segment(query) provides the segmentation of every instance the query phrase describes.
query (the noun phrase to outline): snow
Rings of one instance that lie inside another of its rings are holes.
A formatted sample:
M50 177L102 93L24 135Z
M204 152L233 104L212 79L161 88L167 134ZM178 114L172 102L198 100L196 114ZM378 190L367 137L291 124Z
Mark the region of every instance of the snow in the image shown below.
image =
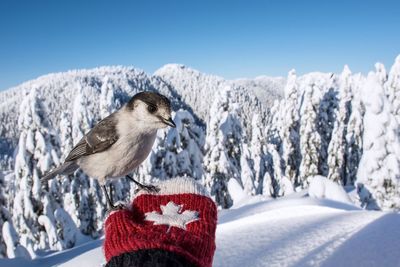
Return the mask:
M400 145L399 131L400 127L395 116L391 111L391 105L386 96L382 82L382 76L386 77L385 72L378 63L377 68L381 73L369 73L362 98L365 104L365 108L363 141L363 152L357 176L357 185L361 194L361 200L363 204L368 207L378 205L379 208L388 209L399 207L400 201L398 194L400 186L400 152L398 148Z
M247 196L243 190L243 189L236 179L232 178L228 180L228 190L231 197L233 201L233 205L237 205L241 200Z
M15 230L11 224L7 221L3 224L2 231L2 236L6 245L7 249L7 254L8 258L14 258L18 257L22 258L29 259L31 258L28 251L24 247L19 244L19 238Z
M327 199L318 199L305 196L306 192L302 191L276 200L258 200L254 202L251 198L241 207L220 211L216 236L217 249L215 254L213 267L228 266L327 266L365 266L369 267L390 266L400 266L398 255L400 247L400 214L394 213L362 210L352 205ZM101 245L103 240L99 239L68 250L42 256L30 261L21 258L13 259L0 259L0 266L15 267L28 265L32 267L61 266L65 267L72 266L98 267L105 263Z
M396 240L400 235L400 231L395 225L400 222L400 215L380 212L368 212L348 209L334 205L322 205L318 203L297 201L282 207L281 199L276 206L269 202L259 203L243 207L240 213L246 213L257 205L258 212L251 215L225 219L226 216L231 217L229 212L220 217L220 223L217 229L217 249L213 266L336 266L400 266L397 251L400 247L400 241ZM387 226L390 231L390 236L382 226ZM384 248L379 244L385 244Z
M311 178L311 182L309 186L308 193L310 197L319 198L324 198L341 202L349 204L353 204L350 198L342 186L322 176L318 175Z
M281 99L283 95L284 88L286 83L286 79L282 77L276 77L260 76L253 79L238 79L231 81L231 84L242 87L246 88L258 98L266 107L271 106L275 99Z

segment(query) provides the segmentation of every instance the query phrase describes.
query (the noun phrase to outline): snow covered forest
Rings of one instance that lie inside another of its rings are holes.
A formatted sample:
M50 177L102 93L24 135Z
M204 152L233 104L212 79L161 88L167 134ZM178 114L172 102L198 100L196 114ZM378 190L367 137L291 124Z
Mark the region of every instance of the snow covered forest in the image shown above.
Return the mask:
M287 78L259 77L255 79L227 80L216 76L204 74L182 65L167 65L150 75L134 68L122 67L106 67L46 75L0 93L0 234L0 257L35 257L45 250L65 250L85 240L101 237L106 205L105 197L96 180L79 171L67 177L58 177L42 187L40 181L42 175L59 164L84 133L100 120L123 105L135 93L146 90L157 91L169 97L173 103L176 128L160 131L150 156L133 175L145 184L177 176L191 176L207 187L220 208L229 208L247 195L259 195L265 198L280 198L308 188L314 177L320 175L357 193L351 195L354 203L363 208L373 210L400 211L400 55L386 71L378 62L367 76L353 74L346 65L341 73L314 73L298 76L294 70L290 71ZM124 179L110 182L115 200L128 200L134 195L135 186Z

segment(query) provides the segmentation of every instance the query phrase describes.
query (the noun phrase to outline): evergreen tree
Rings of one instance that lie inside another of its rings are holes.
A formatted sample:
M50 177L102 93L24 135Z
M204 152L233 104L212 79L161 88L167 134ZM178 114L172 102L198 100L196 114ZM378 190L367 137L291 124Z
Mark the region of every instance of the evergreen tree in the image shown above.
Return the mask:
M251 137L250 146L250 157L253 161L254 179L254 185L256 194L262 194L263 186L263 178L266 172L265 167L265 139L263 126L259 115L255 114L252 119Z
M263 192L271 192L271 196L276 197L284 195L285 193L280 186L285 174L284 171L284 166L281 155L282 151L282 139L281 134L283 133L282 128L283 130L284 121L281 114L284 114L284 100L280 101L276 100L270 110L267 122L266 131L266 170L269 174L265 177L270 181L263 182L264 186L266 184L271 187L263 189Z
M63 160L67 157L68 153L72 150L73 146L72 133L71 120L66 112L65 111L61 113L61 116L59 126L60 149L60 150L62 154L61 159Z
M264 182L264 186L268 186L262 191L267 192L271 192L266 194L274 197L278 197L290 194L294 192L293 185L289 179L284 175L282 167L282 159L278 149L272 144L267 144L267 158L266 162L268 175L263 178L267 178L268 180Z
M76 193L80 190L74 187L79 186L79 182L75 181L76 178L74 174L60 177L60 183L57 190L62 196L62 203L63 209L57 208L54 214L56 220L61 226L59 230L61 238L60 241L63 248L69 248L74 246L78 240L80 232L76 225L80 225L79 209L80 205L79 195ZM63 161L73 147L71 120L68 113L62 111L59 129L60 145Z
M204 161L206 171L205 180L205 185L209 188L217 203L224 208L228 208L233 204L232 199L227 189L229 179L234 178L240 183L240 159L241 151L242 129L236 112L237 108L237 104L230 102L231 89L228 86L218 92L212 105L210 114L214 114L210 119L207 130L206 143L206 153Z
M282 137L282 155L285 168L284 175L291 181L293 185L297 186L299 185L298 176L298 172L301 158L300 154L299 139L299 121L298 98L298 86L296 80L296 74L295 70L291 70L288 75L287 83L285 87L285 106L283 118L284 124L281 135Z
M114 85L107 76L106 76L101 87L100 92L100 98L99 102L100 116L102 119L106 117L118 109L121 105L119 101L120 100L115 97L114 91L115 91Z
M396 59L394 64L391 69L389 73L388 79L385 87L388 98L392 108L392 113L400 124L400 54Z
M331 139L328 149L328 164L329 170L328 179L329 179L342 184L342 185L346 184L346 178L345 173L347 161L347 142L346 138L347 132L347 123L348 125L351 109L350 103L352 98L351 94L352 88L351 76L351 72L347 65L346 65L341 75L340 81L339 102L339 107L336 111L335 121Z
M254 183L255 179L255 175L253 171L254 170L253 163L254 163L251 157L250 149L249 148L246 142L245 141L242 145L240 161L241 173L240 172L241 182L243 186L244 192L244 193L248 195L255 195L256 193L256 188Z
M266 130L266 142L274 145L279 148L282 144L282 140L280 134L280 130L282 127L282 118L280 114L282 114L284 102L276 100L270 110L267 114Z
M387 98L378 75L371 72L368 76L367 82L364 88L363 98L366 108L364 119L363 148L363 153L357 175L357 182L358 190L361 202L366 208L371 209L379 208L387 210L400 210L400 198L398 193L400 189L400 151L399 126L391 112L390 104Z
M308 82L303 94L302 103L300 114L301 114L300 129L300 146L302 158L299 169L299 182L302 187L307 187L310 182L309 178L316 175L320 173L318 169L320 158L318 152L320 151L321 143L321 139L319 134L316 129L317 110L318 104L313 98L315 87L313 83Z
M346 178L345 185L354 185L357 178L357 174L361 158L363 151L363 132L364 130L363 119L365 112L365 108L364 103L361 101L362 91L361 89L365 81L359 74L352 77L354 86L352 95L353 95L351 106L351 113L349 118L349 122L347 128L346 141L347 145L346 156L346 164L345 176Z
M319 103L318 113L316 118L317 130L320 137L319 156L318 171L320 175L327 176L328 174L328 149L331 137L335 122L337 119L336 117L338 105L337 93L337 84L336 77L333 73L330 78L326 81L324 85L325 88L318 86L314 86L314 89L323 94L323 96Z
M2 240L5 244L6 248L6 256L9 258L17 258L21 257L29 260L31 259L31 255L30 254L25 247L21 245L19 236L15 229L11 223L10 221L6 221L3 225L1 230L2 236Z
M382 86L387 82L388 76L385 68L383 64L381 63L376 63L375 66L376 75L379 82Z
M0 172L0 231L2 228L4 223L11 220L10 219L11 217L8 210L7 197L8 199L7 192L5 178L2 172ZM6 250L7 248L4 239L0 239L0 258L3 257L7 256Z
M203 154L202 150L205 141L203 129L196 124L192 115L188 111L180 110L174 114L173 119L176 125L176 128L169 128L163 131L159 131L153 150L145 164L147 173L151 176L162 180L177 176L187 176L192 177L197 180L201 179L203 175Z
M88 110L88 102L84 93L85 93L83 88L80 84L78 87L75 98L73 103L72 124L72 137L74 145L78 143L84 135L86 133L91 129L92 125L92 117Z
M20 136L15 165L15 195L12 203L13 211L13 222L18 233L25 236L22 245L32 252L37 249L54 248L53 244L49 238L52 234L43 229L41 221L39 220L40 216L46 217L53 228L56 228L56 222L53 218L54 207L60 204L56 201L57 197L41 189L41 183L39 179L43 174L59 163L58 153L55 148L59 145L55 142L56 139L49 127L49 123L46 119L45 110L37 90L33 88L21 104L19 120ZM43 199L52 198L52 207L48 207L43 204ZM51 184L57 183L52 181Z

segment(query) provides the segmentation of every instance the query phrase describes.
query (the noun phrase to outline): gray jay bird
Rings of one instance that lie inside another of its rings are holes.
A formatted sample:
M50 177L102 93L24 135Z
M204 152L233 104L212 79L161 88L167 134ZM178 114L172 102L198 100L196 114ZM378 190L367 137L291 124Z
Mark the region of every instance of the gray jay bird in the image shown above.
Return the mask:
M112 209L118 208L112 203L112 198L108 194L105 185L106 179L119 178L125 176L134 182L141 188L153 191L158 189L152 186L148 186L141 184L128 175L143 162L148 156L155 141L157 130L168 126L177 127L171 118L171 105L169 100L164 96L160 94L151 92L140 92L132 97L129 102L120 109L102 120L89 131L75 146L66 158L64 163L44 176L42 182L46 182L57 175L68 175L80 168L88 175L94 178L97 178L105 193L108 203Z

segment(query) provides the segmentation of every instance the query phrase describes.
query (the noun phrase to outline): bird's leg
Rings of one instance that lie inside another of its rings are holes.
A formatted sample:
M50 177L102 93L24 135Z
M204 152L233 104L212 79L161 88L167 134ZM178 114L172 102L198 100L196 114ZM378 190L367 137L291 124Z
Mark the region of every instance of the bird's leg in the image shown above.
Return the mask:
M126 175L126 178L133 182L138 186L138 190L146 190L146 191L155 193L159 192L160 189L158 187L151 185L145 185L135 180L132 176L128 175Z
M109 197L111 201L111 203L114 203L113 190L112 185L113 184L109 183Z
M108 194L107 189L105 185L102 185L102 188L105 194L107 201L108 206L109 206L108 210L110 211L123 209L125 207L122 205L114 205L113 203L112 196L112 192L111 183L110 186L110 195ZM111 194L111 198L110 196Z
M107 203L110 208L114 207L114 206L110 197L108 193L105 185L102 185L102 188L104 193L106 197Z

